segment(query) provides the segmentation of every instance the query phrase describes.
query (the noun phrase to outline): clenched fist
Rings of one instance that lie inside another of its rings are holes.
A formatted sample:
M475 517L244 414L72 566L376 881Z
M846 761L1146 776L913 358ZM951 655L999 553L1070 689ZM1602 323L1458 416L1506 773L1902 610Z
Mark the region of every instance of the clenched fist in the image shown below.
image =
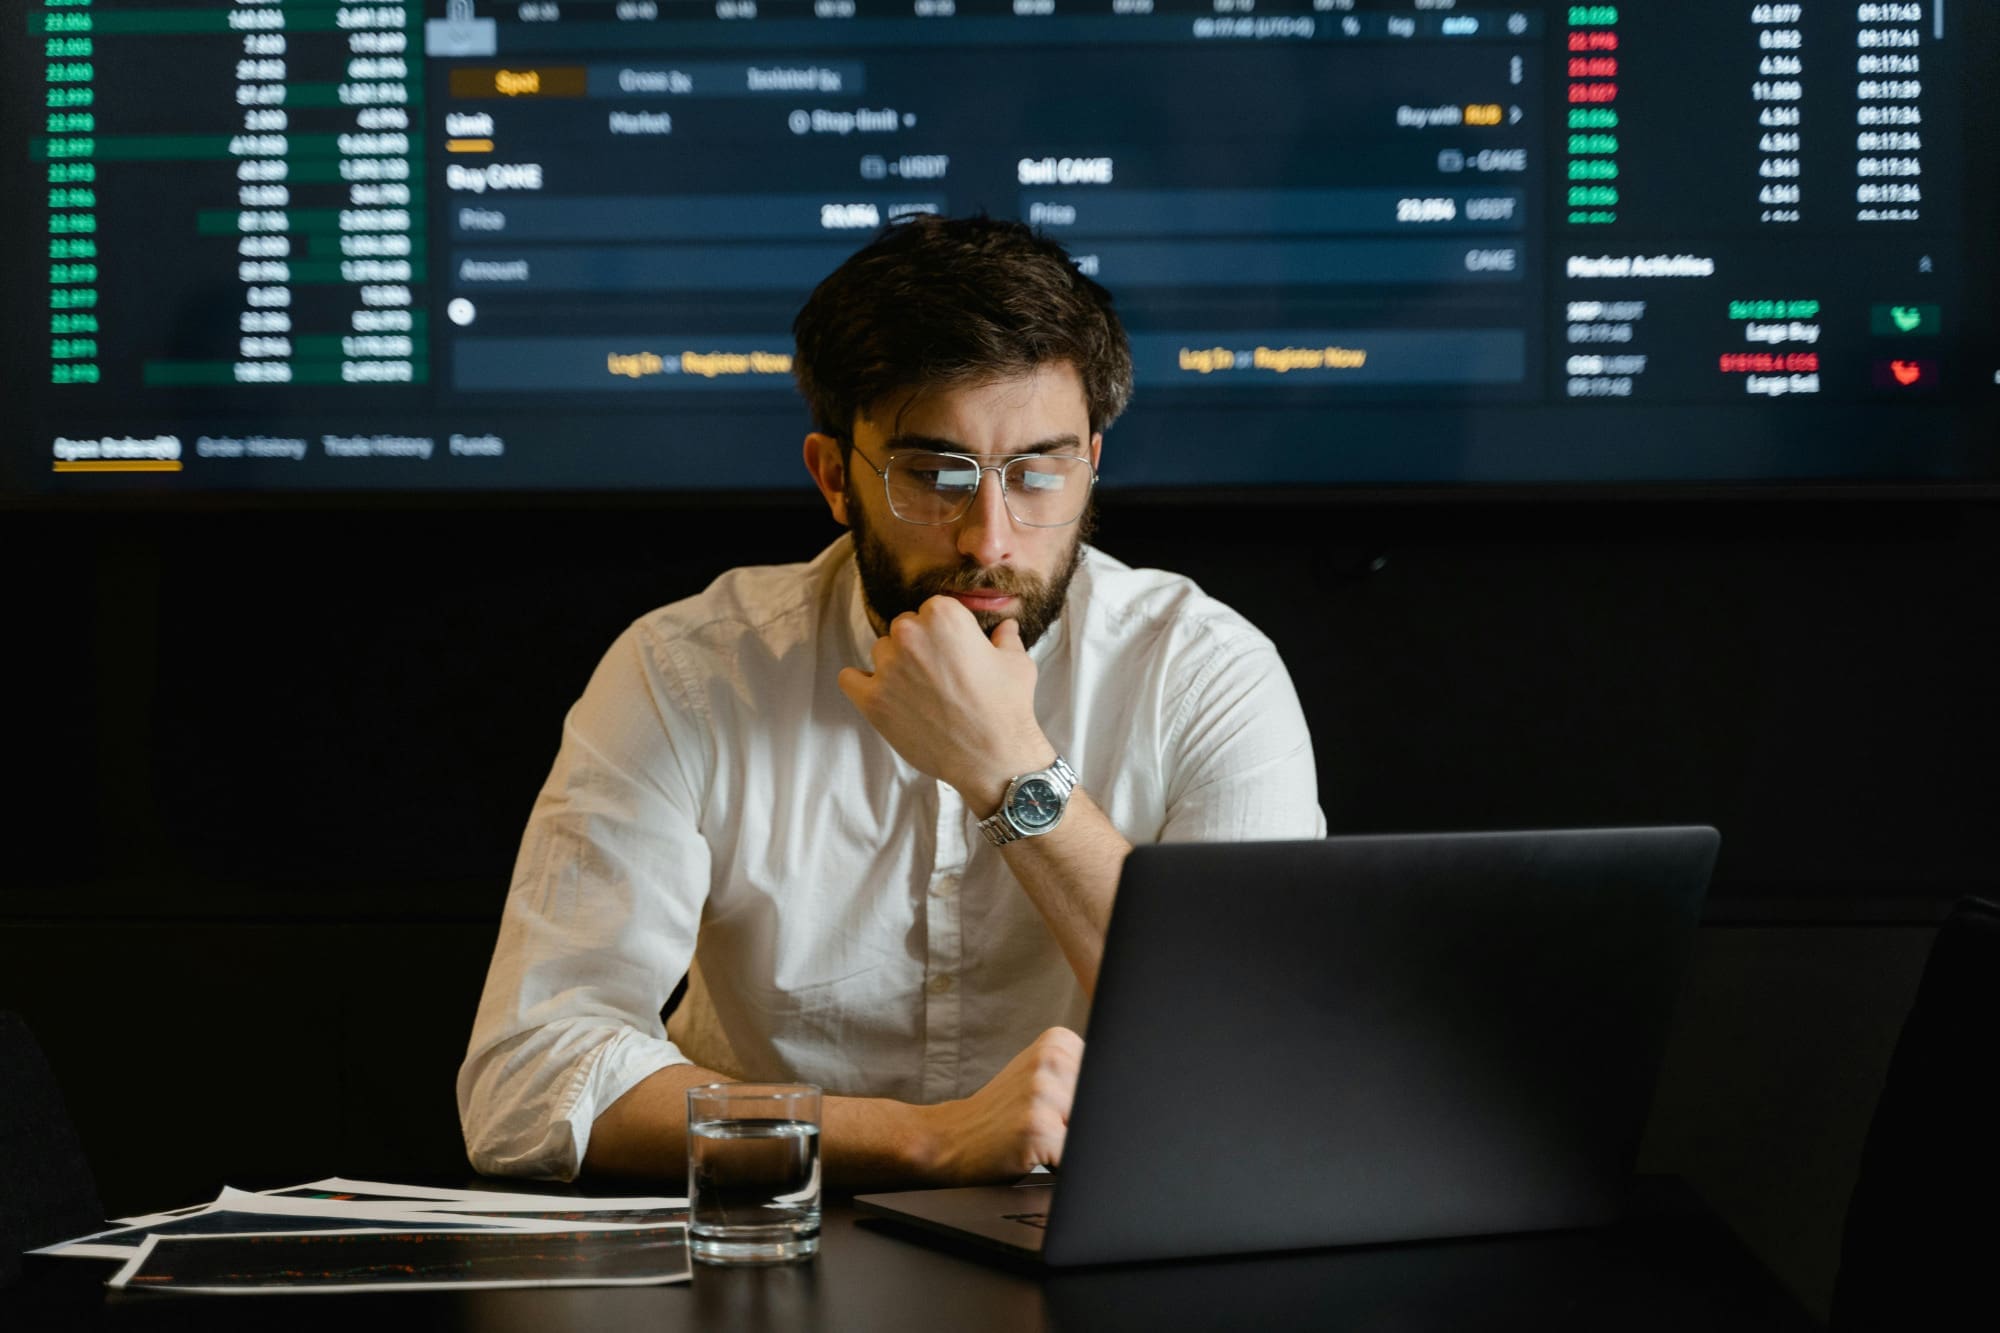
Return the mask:
M1038 1166L1059 1167L1084 1046L1082 1038L1069 1029L1056 1027L1046 1030L971 1097L926 1108L938 1148L935 1177L942 1184L977 1184L1010 1181Z

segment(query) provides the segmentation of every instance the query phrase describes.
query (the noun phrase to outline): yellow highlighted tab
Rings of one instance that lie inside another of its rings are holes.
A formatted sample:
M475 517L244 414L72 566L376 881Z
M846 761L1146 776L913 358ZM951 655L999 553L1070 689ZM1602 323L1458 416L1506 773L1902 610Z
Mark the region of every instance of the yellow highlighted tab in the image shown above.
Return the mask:
M587 67L550 65L523 69L487 67L459 67L451 70L448 83L451 97L461 99L490 98L551 98L580 99L589 96Z
M455 138L447 140L446 151L453 153L490 153L494 151L494 140L486 138Z
M178 472L184 469L180 460L56 460L53 464L53 471L60 473L78 472Z

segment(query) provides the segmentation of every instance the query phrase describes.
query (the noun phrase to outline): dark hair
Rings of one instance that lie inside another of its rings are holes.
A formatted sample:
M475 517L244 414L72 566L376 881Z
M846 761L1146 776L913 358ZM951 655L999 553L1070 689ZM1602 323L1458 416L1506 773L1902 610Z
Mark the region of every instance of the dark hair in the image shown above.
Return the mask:
M857 416L889 394L914 388L964 386L1030 372L1048 363L1069 362L1081 378L1092 432L1102 431L1124 410L1133 388L1129 345L1108 290L1079 272L1062 247L1016 221L915 215L892 222L818 285L794 321L794 375L818 429L847 441Z

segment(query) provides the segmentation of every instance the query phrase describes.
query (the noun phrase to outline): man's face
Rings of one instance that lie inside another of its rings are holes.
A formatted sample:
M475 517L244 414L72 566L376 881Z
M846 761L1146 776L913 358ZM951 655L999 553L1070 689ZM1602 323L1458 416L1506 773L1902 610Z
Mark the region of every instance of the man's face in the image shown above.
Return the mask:
M884 466L895 452L940 450L986 456L981 461L997 465L1007 456L1036 452L1083 455L1097 463L1102 439L1091 434L1081 381L1072 366L1058 362L1021 376L963 388L934 389L890 398L854 424L855 454L845 476L845 515L853 530L863 591L879 633L900 613L914 611L932 595L951 595L971 610L988 635L1004 619L1015 618L1024 644L1032 646L1059 616L1080 555L1085 522L1050 529L1016 523L1004 505L997 473L985 473L968 512L950 524L922 525L907 523L890 512L881 480L867 467L863 454Z

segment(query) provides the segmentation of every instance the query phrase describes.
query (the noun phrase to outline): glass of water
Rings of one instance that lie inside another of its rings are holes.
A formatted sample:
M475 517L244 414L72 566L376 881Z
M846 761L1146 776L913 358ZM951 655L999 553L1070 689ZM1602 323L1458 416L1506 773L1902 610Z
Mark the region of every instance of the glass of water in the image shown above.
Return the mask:
M808 1084L722 1083L694 1087L687 1090L689 1222L690 1246L694 1259L712 1263L780 1263L809 1258L817 1252L821 1221L819 1147L821 1089Z

